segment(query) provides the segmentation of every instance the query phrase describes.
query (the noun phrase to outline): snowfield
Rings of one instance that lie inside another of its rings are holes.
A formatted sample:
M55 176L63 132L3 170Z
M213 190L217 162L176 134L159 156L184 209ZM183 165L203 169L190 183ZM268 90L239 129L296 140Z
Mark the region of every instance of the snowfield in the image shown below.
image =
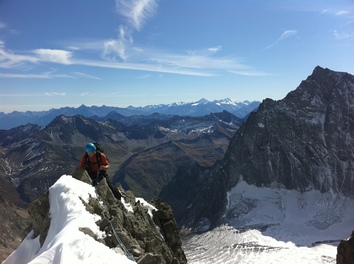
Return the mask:
M228 193L228 204L224 216L224 225L202 234L192 235L184 240L188 263L250 263L336 263L337 246L341 240L349 237L354 227L354 200L340 194L322 193L314 190L302 193L293 190L264 188L249 185L245 182L241 182Z

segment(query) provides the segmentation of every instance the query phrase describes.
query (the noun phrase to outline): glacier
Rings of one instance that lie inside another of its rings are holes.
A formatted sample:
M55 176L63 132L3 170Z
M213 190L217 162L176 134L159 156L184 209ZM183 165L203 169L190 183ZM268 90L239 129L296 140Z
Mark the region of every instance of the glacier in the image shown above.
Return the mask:
M241 181L227 193L228 201L223 218L223 223L212 230L203 233L187 235L184 239L184 249L189 263L195 264L240 263L303 263L336 263L337 246L341 240L349 237L354 227L354 199L338 193L328 192L324 193L314 190L303 192L279 188L257 187Z

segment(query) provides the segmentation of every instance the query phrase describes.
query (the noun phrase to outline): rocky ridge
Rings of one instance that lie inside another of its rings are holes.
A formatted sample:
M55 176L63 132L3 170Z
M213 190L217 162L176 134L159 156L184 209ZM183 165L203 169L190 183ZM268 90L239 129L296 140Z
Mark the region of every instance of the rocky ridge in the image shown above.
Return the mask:
M124 253L130 258L140 264L159 263L174 263L172 264L186 263L186 259L182 248L182 244L178 229L170 206L161 200L151 200L150 204L154 206L157 210L153 210L153 217L150 216L147 209L140 202L136 200L133 193L129 191L125 192L120 188L124 196L125 203L129 203L133 207L133 212L127 210L121 202L115 198L104 179L96 189L99 199L95 199L91 197L88 203L83 202L88 212L102 216L101 220L96 223L102 231L106 233L105 237L99 241L108 247ZM47 235L50 223L49 202L48 191L30 205L28 211L31 218L31 224L28 229L34 232L33 237L40 236L39 240L42 245ZM90 184L91 181L88 175L84 170L78 169L73 173L73 177ZM97 240L93 232L87 228L83 228L81 231Z

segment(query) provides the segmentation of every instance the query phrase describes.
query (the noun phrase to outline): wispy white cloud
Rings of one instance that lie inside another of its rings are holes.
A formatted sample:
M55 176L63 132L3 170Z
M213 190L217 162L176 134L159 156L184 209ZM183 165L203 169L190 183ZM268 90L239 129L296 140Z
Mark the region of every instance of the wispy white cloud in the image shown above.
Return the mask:
M82 97L90 94L90 92L83 92L85 93L81 93L80 96L82 96Z
M349 10L350 9L346 10L342 9L340 10L336 8L331 8L333 9L325 9L320 12L322 14L336 16L353 17L353 9Z
M191 50L187 51L187 53L193 56L207 56L215 54L219 52L223 48L220 46L216 46L218 47L212 47L199 50Z
M101 78L94 76L84 73L80 72L74 72L73 74L76 76L83 78L91 79L100 80L101 80Z
M26 62L35 63L36 63L40 60L39 59L31 55L23 55L15 54L12 52L6 50L5 47L5 42L0 40L0 68L4 68L8 69L18 67L22 65Z
M109 60L95 59L76 59L81 56L74 56L74 51L46 49L39 49L29 52L25 55L19 55L13 54L5 50L3 42L0 42L0 67L11 69L17 69L27 63L37 64L49 62L64 65L75 65L102 68L121 69L143 71L161 73L165 73L200 76L210 76L219 75L221 72L242 71L249 68L239 60L231 56L227 57L215 56L221 50L221 46L212 47L199 50L188 51L181 54L173 53L157 50L135 48L131 50L133 59L126 61L118 61L114 59ZM0 77L5 78L73 78L79 77L84 78L100 79L98 77L86 74L82 72L76 72L69 74L57 74L54 70L46 72L33 74L15 73L1 73Z
M23 79L50 79L48 78L50 77L39 74L25 74L7 73L0 73L0 78L6 78Z
M0 22L0 30L5 30L6 32L10 32L12 34L18 34L18 33L17 31L10 28L9 27L5 22L1 21Z
M333 34L336 40L345 40L354 38L353 23L354 25L354 10L353 6L351 6L347 8L349 9L339 9L335 8L323 10L321 13L322 14L339 17L343 23L336 28L339 28L335 30L334 29Z
M48 96L66 96L66 93L64 92L60 93L56 92L45 92L45 95Z
M258 77L265 76L272 76L274 75L266 72L264 72L251 70L243 69L245 70L240 71L242 70L236 71L238 70L231 70L230 72L236 75L247 76L260 76Z
M54 63L65 64L71 64L71 62L72 52L64 50L50 49L37 49L32 52L37 55L41 61L54 62Z
M4 29L8 27L7 26L4 22L0 21L0 29Z
M36 74L28 73L0 73L0 78L5 78L24 79L45 79L64 78L75 78L71 76L64 74L54 74L50 72L47 72L43 73Z
M198 69L202 71L206 71L208 70L211 72L220 70L233 69L242 69L246 67L236 58L232 57L217 57L206 55L196 54L185 54L163 53L158 53L153 54L148 58L145 59L148 60L153 64L178 69Z
M340 16L346 16L350 14L351 14L351 12L347 10L338 10L340 11L336 11L335 14L335 15Z
M43 66L46 63L55 63L61 65L72 65L102 68L121 69L161 73L166 73L199 76L213 76L218 75L223 72L243 72L249 68L238 59L232 56L222 57L216 55L222 50L222 46L215 46L197 50L191 50L179 54L166 51L160 49L156 50L133 46L132 30L140 29L142 25L148 18L152 16L156 7L156 2L151 0L131 1L117 1L117 7L123 4L125 17L130 17L135 26L130 25L120 25L117 39L103 40L97 40L71 44L68 49L49 49L45 48L24 52L17 54L6 50L4 42L0 40L0 68L19 70L25 66L30 67L34 64ZM52 71L43 73L17 73L4 73L0 74L0 78L84 78L99 79L98 77L87 74L81 71L68 74L59 74ZM297 33L291 30L283 33L278 42ZM87 58L85 52L89 52L91 56L96 51L97 59L77 59L80 58Z
M116 9L119 14L126 18L129 25L135 30L140 31L142 27L147 20L155 15L157 7L157 4L155 0L116 0Z
M343 40L350 39L354 38L354 32L339 32L338 30L334 30L334 35L337 40Z
M220 51L222 47L221 46L217 46L217 47L208 48L207 50L212 53L216 53Z
M283 40L284 39L285 39L297 34L297 31L295 30L285 30L287 31L283 32L281 36L278 40L279 41Z
M288 30L284 31L278 39L274 42L265 48L267 49L271 48L275 46L279 43L283 41L284 41L284 40L297 35L297 31L295 30Z
M5 43L2 41L0 41L0 68L5 68L9 69L18 67L22 65L27 62L36 64L40 62L50 62L62 64L70 64L70 61L72 54L70 51L61 50L45 49L37 49L31 52L24 55L15 54L5 49Z
M147 20L155 15L157 8L157 4L155 0L116 0L116 10L118 14L122 16L125 20L126 24L120 25L118 29L118 34L117 38L108 40L104 42L102 57L108 60L117 60L118 58L124 61L128 58L129 53L132 48L133 40L133 35L134 31L140 31Z
M93 67L103 68L118 69L132 70L143 71L153 72L166 73L186 75L201 76L211 76L215 75L214 73L201 70L196 70L184 68L177 68L169 66L162 65L158 65L151 63L134 63L120 62L110 61L88 60L75 60L75 64Z
M113 61L117 60L117 56L124 61L125 60L127 59L127 48L131 45L133 41L132 38L131 33L127 27L122 25L119 28L119 35L117 39L111 39L104 42L104 48L102 57L108 60Z

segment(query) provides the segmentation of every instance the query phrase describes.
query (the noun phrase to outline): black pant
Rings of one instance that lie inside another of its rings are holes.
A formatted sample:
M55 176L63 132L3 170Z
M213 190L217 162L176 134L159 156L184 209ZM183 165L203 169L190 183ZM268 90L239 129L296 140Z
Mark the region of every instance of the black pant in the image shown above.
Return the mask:
M104 178L106 178L106 181L108 185L116 199L121 199L122 196L118 189L116 188L110 180L108 175L107 175L106 171L100 170L102 171L100 171L96 173L93 172L89 173L90 177L92 180L92 184L93 186L97 186L101 181Z

